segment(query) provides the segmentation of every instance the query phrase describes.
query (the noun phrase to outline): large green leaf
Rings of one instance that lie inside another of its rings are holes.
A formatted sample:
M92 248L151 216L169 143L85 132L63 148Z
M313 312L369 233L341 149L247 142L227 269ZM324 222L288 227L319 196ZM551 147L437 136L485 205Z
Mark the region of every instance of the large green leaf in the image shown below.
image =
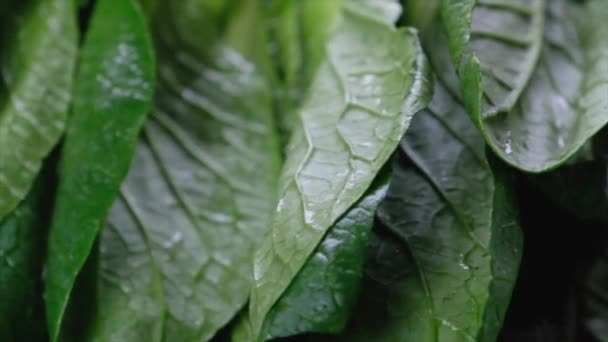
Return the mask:
M588 139L602 128L608 121L608 60L602 57L608 53L608 44L604 38L608 33L608 23L605 19L608 15L608 8L604 0L593 0L584 5L566 0L553 0L548 3L546 18L544 46L537 68L518 103L511 111L483 121L486 138L497 154L510 164L526 171L541 171L553 168L564 162L578 150Z
M384 199L390 178L387 172L381 174L364 196L333 225L286 290L270 311L264 327L263 336L264 340L306 333L339 333L344 329L358 298L369 235L373 225L377 206Z
M77 275L87 259L99 231L119 191L120 185L127 173L132 159L140 130L151 108L155 74L153 48L144 17L134 0L101 0L97 3L80 57L79 69L75 85L74 105L62 153L59 185L49 242L49 256L46 289L47 314L51 340L57 340L64 311Z
M411 117L425 104L427 97L426 63L414 32L410 30L395 30L388 22L384 13L372 10L372 3L349 1L344 2L326 48L326 54L308 92L307 98L299 111L299 120L292 136L279 186L279 200L269 235L256 255L254 269L255 284L250 297L249 317L252 331L258 337L269 310L283 293L319 243L327 230L365 191L378 171L394 150L399 140L409 125Z
M73 0L34 0L30 1L8 1L1 16L0 31L0 219L13 210L28 192L41 167L42 161L57 142L64 129L71 93L72 73L76 55L77 33L75 14L75 5Z
M253 251L267 230L275 201L281 151L278 141L268 83L256 61L258 51L254 48L260 35L257 16L259 7L255 1L242 1L234 23L223 28L206 32L224 32L225 36L211 36L203 55L200 49L207 37L196 36L200 31L175 30L177 21L183 26L181 11L189 10L186 2L166 2L159 5L158 13L166 14L155 23L159 73L155 109L145 127L131 168L100 237L97 290L95 294L97 306L89 333L90 339L104 341L207 341L245 304L251 284ZM190 46L197 38L200 46Z
M44 181L40 179L28 196L14 211L0 222L0 333L3 341L14 342L29 340L33 341L40 340L44 335L44 327L42 291L42 279L44 235L46 231L43 221L45 211L42 205L45 198L43 185Z
M467 53L462 54L458 49L463 44L455 44L454 27L460 27L464 23L449 11L456 11L445 0L443 17L452 49L459 72L464 100L475 122L482 130L489 145L506 162L525 171L538 172L553 168L564 162L581 148L585 142L608 122L607 100L608 88L604 79L608 71L608 62L602 57L608 50L604 37L608 31L608 25L605 21L608 9L603 0L592 0L585 5L567 0L548 1L545 11L544 39L542 39L543 6L540 0L526 2L516 1L478 2L473 12Z
M450 97L442 85L437 85L429 109L417 115L401 144L401 152L395 159L391 183L385 200L378 209L378 216L388 231L384 233L380 226L372 239L369 264L359 307L344 340L381 341L495 341L503 320L517 274L522 242L508 178L497 166L490 164L485 156L483 139L469 120L463 108Z

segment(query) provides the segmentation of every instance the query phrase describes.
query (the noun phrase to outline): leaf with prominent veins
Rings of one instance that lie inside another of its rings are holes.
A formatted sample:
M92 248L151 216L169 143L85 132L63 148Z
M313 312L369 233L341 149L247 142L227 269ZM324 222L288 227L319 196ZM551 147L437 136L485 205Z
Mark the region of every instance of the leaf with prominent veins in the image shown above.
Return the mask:
M604 19L608 13L608 8L602 0L595 0L582 4L565 0L549 1L544 7L541 0L527 2L515 1L479 1L473 12L468 54L452 50L459 72L464 101L477 126L481 129L490 147L505 161L515 167L530 172L541 172L557 167L577 152L584 143L608 122L608 87L607 83L608 63L602 56L608 53L608 46L604 38L608 31L608 24ZM456 23L462 23L453 17L448 18L443 14L448 37L454 39L449 30ZM542 46L537 62L534 57ZM538 32L541 39L536 39Z
M227 323L246 302L252 279L252 255L267 230L275 201L281 151L274 119L271 92L256 59L259 50L255 49L258 33L256 1L243 1L237 26L228 25L224 32L233 40L212 36L203 56L188 43L201 39L195 32L173 31L183 9L176 11L185 2L169 2L159 5L159 13L168 13L155 24L159 71L155 109L145 127L131 168L100 237L99 274L97 285L97 308L89 334L95 341L202 341L211 339L218 330Z
M77 39L76 10L73 0L35 0L31 1L14 1L8 13L2 13L0 41L0 219L13 210L28 192L41 167L41 163L57 142L65 127L72 83L72 72L75 64Z
M483 126L487 141L497 154L511 165L526 171L539 172L557 167L577 152L586 141L608 123L608 58L608 43L605 38L608 34L608 7L603 0L595 0L582 4L564 0L552 0L547 7L544 46L537 68L517 105L510 111L485 120Z
M477 126L482 128L486 119L512 109L522 93L535 67L541 50L545 5L546 0L442 0L441 9L441 16L448 38L448 44L454 65L459 74L465 105Z
M307 94L307 98L299 110L299 119L287 151L288 157L279 183L279 200L271 226L271 232L256 255L254 269L254 287L250 297L249 318L253 333L258 339L263 324L270 309L282 294L319 243L328 228L364 193L385 161L389 158L407 127L413 114L424 106L428 98L427 65L414 32L410 30L394 30L383 11L371 11L365 2L351 1L341 9L326 47L325 56Z
M263 339L266 340L306 333L339 333L343 330L358 299L370 231L373 226L377 207L385 197L390 179L390 172L381 172L364 196L333 225L286 290L270 311L263 330Z
M434 97L428 109L416 115L408 132L400 144L401 148L394 161L393 174L386 198L378 209L378 217L382 225L376 226L370 246L370 254L360 302L348 331L338 341L495 341L501 326L516 278L522 251L521 233L516 220L516 211L508 177L499 165L491 165L485 155L483 139L462 108L446 91L443 85L436 82Z

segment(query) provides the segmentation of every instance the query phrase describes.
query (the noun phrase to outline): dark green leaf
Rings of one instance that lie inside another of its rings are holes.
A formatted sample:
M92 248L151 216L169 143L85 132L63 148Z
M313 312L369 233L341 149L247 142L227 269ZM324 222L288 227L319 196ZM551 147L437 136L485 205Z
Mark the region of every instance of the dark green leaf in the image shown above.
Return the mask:
M495 341L503 320L517 274L522 242L508 179L499 166L491 165L485 157L483 140L458 103L457 104L437 81L435 93L429 109L418 114L401 144L401 152L395 160L393 175L386 199L378 209L379 218L388 230L385 234L379 229L372 240L369 265L359 307L344 340L351 341Z
M76 277L86 260L97 235L118 193L120 185L128 171L140 130L151 107L154 84L154 57L145 19L133 0L99 0L97 4L80 58L79 70L76 82L75 102L62 154L60 169L60 180L50 236L48 270L46 289L47 312L51 340L55 341L58 337L63 315Z
M287 151L288 156L279 185L279 201L271 226L271 232L256 255L254 269L255 284L250 298L249 317L254 336L258 339L263 324L270 309L284 292L333 223L365 192L378 171L393 152L414 113L424 106L428 98L427 67L415 33L411 30L395 30L389 22L387 14L374 6L378 2L349 1L344 2L326 48L326 54L307 94L307 98L299 110L299 119Z
M388 174L380 174L375 182L361 199L331 228L287 289L268 314L263 334L265 340L310 332L321 333L338 333L343 330L358 297L367 247L369 234L373 225L376 209L379 203L384 199L389 179Z
M94 340L122 341L202 341L209 339L245 305L251 284L252 254L267 229L275 200L281 150L278 141L268 83L258 62L259 7L255 1L239 2L238 10L224 27L215 27L204 32L212 36L200 36L198 28L207 25L194 20L195 13L187 13L189 5L201 5L202 1L160 2L158 21L154 22L159 71L155 109L145 127L131 168L100 237L97 289L95 296L98 302L89 336ZM194 24L192 32L187 30L186 23Z
M43 243L45 231L42 219L44 193L43 182L41 178L28 196L13 212L0 222L0 335L3 341L11 342L30 341L41 339L44 335L44 326L42 293Z
M72 73L76 56L77 30L75 15L76 10L74 0L34 0L30 1L11 1L1 8L10 12L1 14L0 33L0 220L15 208L28 192L41 167L42 162L58 140L64 129L71 93Z

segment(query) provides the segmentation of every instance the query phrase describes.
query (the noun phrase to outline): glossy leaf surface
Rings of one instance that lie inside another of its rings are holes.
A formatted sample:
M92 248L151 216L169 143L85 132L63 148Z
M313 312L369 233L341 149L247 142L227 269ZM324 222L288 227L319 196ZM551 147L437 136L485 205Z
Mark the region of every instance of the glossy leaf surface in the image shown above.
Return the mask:
M443 3L443 18L454 61L459 72L462 93L469 112L496 154L513 166L525 171L539 172L554 168L563 163L583 146L586 141L608 122L608 114L606 100L608 93L604 80L608 69L604 56L608 47L604 39L608 26L604 19L608 8L602 0L582 4L569 0L544 1L479 1L467 12L461 5L465 2L448 0ZM470 14L468 21L453 15L456 7ZM469 26L468 34L454 34Z
M377 206L384 199L390 178L387 174L381 174L363 197L334 224L284 293L271 310L265 325L263 335L265 340L305 333L338 333L343 330L357 301L361 282L369 235L373 225Z
M233 23L210 28L186 12L188 5L201 2L163 2L157 10L166 14L155 25L159 73L155 108L145 128L129 173L100 237L99 274L96 296L98 305L89 334L92 340L141 341L200 341L209 339L236 314L246 301L252 278L251 272L253 251L267 229L274 202L280 162L280 152L268 82L257 62L258 8L255 1L241 1ZM203 54L200 44L191 46L201 31L211 36ZM193 24L191 33L182 26L176 30L178 25ZM223 36L214 36L219 31L225 32ZM191 21L181 21L187 15Z
M41 168L42 161L56 144L65 127L72 86L72 76L76 55L77 33L75 14L75 5L73 0L35 0L25 2L8 0L1 16L0 34L0 220L15 208L27 194Z
M62 153L59 185L49 242L49 259L46 288L47 313L51 340L57 339L65 309L76 278L90 253L93 244L118 193L120 185L128 171L141 128L151 108L155 69L152 43L148 34L146 22L136 2L132 0L101 0L97 3L80 57L79 69L75 85L74 105Z
M448 39L448 44L454 65L459 74L464 101L469 112L478 127L483 127L483 120L512 109L524 90L537 62L541 47L544 20L545 0L487 0L442 0L441 15Z
M326 48L326 56L309 90L307 99L299 110L300 122L294 131L287 153L288 157L279 185L279 202L272 222L270 234L256 255L254 270L255 283L250 300L250 323L255 335L259 335L266 315L317 246L327 230L365 191L380 168L389 157L408 126L411 118L425 104L427 95L426 63L414 32L394 29L388 24L384 15L370 10L365 3L353 1L344 4Z
M378 208L378 215L385 228L378 227L371 243L371 248L361 300L354 319L342 340L377 341L494 341L502 324L516 277L521 255L521 235L516 219L516 211L507 176L489 163L485 156L483 140L460 105L454 101L441 85L437 85L430 107L416 116L401 145L400 153L394 161L393 175L386 199Z
M536 172L554 168L563 163L608 122L608 61L604 57L608 51L608 45L604 38L608 32L608 23L604 20L608 14L608 7L603 0L591 1L584 5L571 1L560 0L549 2L547 6L544 45L539 62L525 91L512 111L484 121L487 139L498 155L511 164L521 169Z

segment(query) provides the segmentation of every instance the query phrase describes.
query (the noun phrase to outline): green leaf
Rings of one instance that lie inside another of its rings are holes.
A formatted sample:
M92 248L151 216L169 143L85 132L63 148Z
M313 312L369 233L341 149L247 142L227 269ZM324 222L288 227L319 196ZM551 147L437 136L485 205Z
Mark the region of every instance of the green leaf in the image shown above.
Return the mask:
M385 161L389 158L406 129L413 114L425 105L429 89L426 77L427 65L413 30L395 30L387 21L385 16L369 9L364 2L350 1L344 3L326 48L326 55L299 111L299 119L287 151L288 156L279 185L279 201L272 221L270 234L256 254L254 269L255 284L251 294L249 312L251 328L257 339L269 311L286 289L331 226L365 191Z
M44 193L43 180L39 179L26 199L9 215L0 222L0 318L0 333L3 341L14 342L29 340L40 340L44 335L44 327L42 291L42 276L45 226L43 224L43 209Z
M267 230L275 201L281 151L276 130L270 89L257 60L259 51L246 44L260 37L257 13L256 2L243 1L233 18L249 18L224 28L225 36L209 36L211 45L203 45L208 37L197 35L199 31L174 30L176 23L184 18L178 8L187 9L186 2L163 2L158 13L166 13L155 24L159 72L155 108L143 131L131 168L100 237L97 290L97 306L88 335L94 340L125 341L207 341L239 311L246 302L252 279L252 255ZM250 37L238 36L233 32L243 32ZM197 38L200 46L190 46ZM250 25L248 30L240 25Z
M591 1L584 5L566 0L549 1L544 12L541 0L527 2L491 1L478 2L473 12L469 42L463 55L459 49L464 45L455 43L461 35L454 35L464 24L455 13L453 8L444 1L443 18L452 47L451 51L459 71L464 100L474 121L481 129L489 145L503 160L515 167L530 172L541 172L557 167L577 152L589 138L599 131L608 121L606 93L608 88L603 79L608 72L608 64L602 56L608 49L604 39L608 26L604 19L608 13L608 9L601 0ZM542 23L544 19L544 39L542 39Z
M12 1L12 6L6 6L10 12L1 14L3 18L0 27L0 220L14 209L26 195L40 170L42 162L58 140L64 129L71 93L72 73L76 56L77 32L75 13L75 5L73 0L34 0L26 2Z
M296 124L298 119L296 110L303 100L315 74L324 56L324 48L341 6L341 1L311 1L289 0L274 0L266 2L267 26L270 46L268 48L276 62L275 68L278 76L277 84L275 88L279 108L277 120L280 125L283 141L287 144L293 128Z
M128 171L141 128L151 107L155 72L152 45L142 12L133 0L101 0L97 3L80 57L79 70L76 81L73 114L70 119L61 159L59 185L49 242L49 255L46 288L47 315L51 340L56 341L59 335L62 318L76 278L91 251L92 246Z
M452 59L460 78L465 105L477 126L482 128L485 121L512 109L521 95L533 72L541 50L544 20L545 0L442 0L441 15L448 39L448 44Z
M554 0L547 5L544 46L538 65L524 93L512 111L484 121L484 132L489 143L499 156L512 165L526 171L538 172L554 168L563 163L580 149L588 139L600 130L608 121L608 96L608 61L603 57L608 51L608 44L604 38L608 33L608 24L605 19L608 14L608 8L602 0L591 1L584 5L565 0Z
M485 157L483 139L468 119L464 109L452 99L440 83L436 82L434 97L428 109L417 115L401 144L401 149L394 162L393 175L386 199L378 208L378 216L387 230L378 227L371 242L370 258L360 303L350 327L342 339L350 341L495 341L503 320L517 274L521 254L522 242L509 182L499 165L491 165Z
M331 227L326 235L281 297L269 312L263 332L264 340L310 332L319 333L339 333L344 329L358 298L369 235L373 225L376 209L379 203L384 199L390 178L388 173L379 174L378 178L362 198Z

